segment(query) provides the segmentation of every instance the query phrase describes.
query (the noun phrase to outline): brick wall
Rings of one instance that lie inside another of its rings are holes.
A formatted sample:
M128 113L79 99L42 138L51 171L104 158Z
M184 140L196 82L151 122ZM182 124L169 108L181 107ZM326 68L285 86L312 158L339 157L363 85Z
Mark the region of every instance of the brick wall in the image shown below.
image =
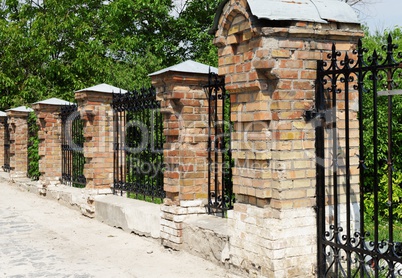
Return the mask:
M233 232L231 251L231 264L263 277L314 277L316 258L316 234L315 213L312 207L315 205L315 170L314 127L303 118L304 112L313 107L316 72L316 61L327 58L332 46L332 42L336 42L340 50L351 51L362 34L359 25L349 24L322 24L292 21L283 23L281 27L269 26L269 22L260 22L249 13L246 1L228 1L221 15L214 42L219 50L219 74L226 76L226 89L231 93L232 114L231 118L234 123L234 132L232 136L232 147L235 164L233 171L234 190L237 198L232 217L230 221ZM352 114L351 120L357 129L356 114ZM352 187L357 187L357 180L355 175L352 179ZM345 107L338 107L340 118ZM358 160L353 158L352 165L358 166ZM357 145L352 145L352 153L357 150ZM352 133L352 137L358 138L358 133Z

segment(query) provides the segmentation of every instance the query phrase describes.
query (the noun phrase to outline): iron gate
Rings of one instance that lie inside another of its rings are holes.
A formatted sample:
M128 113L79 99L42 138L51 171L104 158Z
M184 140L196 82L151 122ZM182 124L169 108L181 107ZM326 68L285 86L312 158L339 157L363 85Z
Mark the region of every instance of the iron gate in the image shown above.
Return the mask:
M62 143L62 183L75 187L81 188L86 186L86 179L84 175L84 170L85 158L83 152L83 145L84 141L83 130L83 125L77 105L67 105L61 107L62 131L61 137Z
M221 77L214 73L209 72L208 84L204 88L207 93L209 110L208 119L208 207L208 214L220 214L224 217L226 211L233 208L234 199L232 177L232 167L231 144L230 140L231 136L230 105L229 95L226 91L225 86L225 78Z
M5 172L10 172L11 168L10 167L10 133L9 126L7 118L5 118L4 127L4 164L2 167Z
M165 192L163 186L163 173L164 169L163 150L163 146L165 139L163 132L163 119L160 109L160 102L156 98L156 92L154 87L147 89L135 90L130 92L113 95L113 100L112 105L114 113L114 193L127 194L128 197L159 203L165 198Z
M317 66L316 109L307 115L310 119L314 118L316 137L317 202L318 264L318 277L402 277L402 250L401 215L395 215L395 210L401 203L402 197L394 194L401 189L401 181L396 181L395 177L402 177L402 169L396 169L393 165L396 158L393 143L398 135L393 132L392 126L401 121L393 118L394 103L402 92L398 87L396 80L400 79L402 63L396 62L394 52L396 48L389 36L388 45L382 48L385 57L381 58L378 51L368 58L360 40L358 49L348 54L337 51L335 45L328 57L330 62L319 61ZM372 147L364 146L365 138L372 141ZM379 103L385 106L386 113L380 112Z

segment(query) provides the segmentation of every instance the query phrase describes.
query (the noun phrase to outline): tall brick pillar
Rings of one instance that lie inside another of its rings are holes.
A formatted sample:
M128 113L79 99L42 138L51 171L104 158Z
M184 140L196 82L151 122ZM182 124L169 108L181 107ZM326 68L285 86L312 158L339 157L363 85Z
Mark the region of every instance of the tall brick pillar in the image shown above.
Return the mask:
M6 137L7 137L6 133L7 115L5 112L0 111L0 168L4 166L6 164L8 164L8 160L6 156L6 150L8 142L6 142Z
M208 83L208 73L211 67L192 61L188 61L152 74L152 84L156 87L158 96L161 100L161 109L164 116L164 133L166 140L164 147L164 159L166 166L164 174L164 189L166 193L166 198L161 208L162 212L161 229L162 244L175 249L180 249L182 243L182 221L186 215L205 213L205 206L208 193L207 183L208 171L207 153L208 131L208 104L206 95L202 87ZM217 71L213 67L210 71Z
M77 100L81 118L84 122L84 129L83 133L85 140L83 150L85 159L84 172L87 183L86 188L100 190L108 192L113 184L113 115L111 105L113 97L113 93L119 93L124 90L112 86L107 84L101 84L96 86L80 90L75 93L75 99Z
M230 262L233 266L246 271L251 275L282 278L287 277L315 277L316 261L316 215L313 207L315 203L315 169L314 128L302 118L306 110L311 109L314 103L314 91L317 60L326 59L334 41L339 50L353 50L357 41L363 34L357 21L351 14L350 7L340 2L336 2L337 7L326 7L332 12L330 21L320 17L324 12L321 5L310 3L297 3L290 1L277 1L270 6L258 7L263 1L228 0L223 2L218 10L213 31L219 55L219 75L225 75L226 89L230 92L232 109L231 118L234 124L234 131L232 135L232 156L236 162L233 171L234 191L237 197L230 223L232 230L230 253ZM351 162L358 166L357 158ZM337 13L341 7L343 14Z
M10 178L23 178L27 177L28 165L28 123L27 121L29 113L33 112L33 109L23 106L18 107L10 109L6 111L8 117L8 121L10 134L10 165L11 169L10 174Z
M61 167L62 159L61 139L62 125L60 114L62 105L71 105L72 103L56 98L52 98L50 99L34 103L33 108L37 116L39 129L38 133L39 141L39 153L40 159L39 161L40 181L44 182L59 183L62 175Z

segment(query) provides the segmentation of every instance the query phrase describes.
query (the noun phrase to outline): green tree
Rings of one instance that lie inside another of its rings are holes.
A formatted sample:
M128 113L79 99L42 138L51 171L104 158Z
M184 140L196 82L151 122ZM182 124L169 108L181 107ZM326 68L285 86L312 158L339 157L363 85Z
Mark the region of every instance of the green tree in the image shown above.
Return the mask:
M113 1L93 0L69 0L63 1L49 0L42 2L6 0L0 3L0 110L14 106L31 103L52 96L73 100L73 91L99 83L108 83L125 88L131 88L149 82L147 74L173 61L169 33L165 29L173 19L169 12L171 8L171 1L165 0L151 1L117 0Z
M218 5L222 1L218 0L207 0L201 1L187 0L182 2L181 9L175 11L178 13L176 34L177 44L181 46L178 50L178 55L183 59L191 59L213 66L217 66L218 62L217 48L212 44L213 36L208 33L208 32L212 25Z
M217 66L217 51L212 42L213 37L207 33L212 24L219 0L193 1L186 0L182 10L175 13L172 0L67 0L63 1L49 0L44 1L40 0L21 1L17 0L1 0L0 5L0 110L27 104L50 97L57 97L72 101L75 90L101 83L108 83L126 89L149 85L148 73L173 65L187 59L191 59Z
M378 147L375 149L378 153L378 169L377 173L379 189L379 198L380 214L384 216L388 215L387 197L388 199L388 180L387 176L388 172L387 160L388 154L388 112L392 111L392 169L393 173L392 184L394 192L394 215L401 218L402 212L402 206L400 200L395 196L401 192L402 160L402 124L402 96L398 95L392 97L392 104L390 107L387 96L377 96L377 115L374 114L374 100L373 89L374 79L377 84L377 91L402 89L402 69L397 69L389 70L385 69L379 71L375 80L372 73L367 74L364 81L363 104L364 149L366 170L365 168L365 182L364 186L367 200L365 201L367 212L372 212L373 203L374 197L372 193L375 181L374 176L374 149L373 140L375 135L374 130L378 131L377 132ZM397 46L402 44L402 30L398 28L386 31L384 35L377 33L371 36L366 29L366 35L363 40L363 46L368 50L365 54L365 60L368 66L373 63L382 64L396 64L401 60L402 55L398 54L401 50ZM387 47L382 47L388 44L389 36L393 38L394 49L393 60L387 59ZM377 119L377 129L373 128Z

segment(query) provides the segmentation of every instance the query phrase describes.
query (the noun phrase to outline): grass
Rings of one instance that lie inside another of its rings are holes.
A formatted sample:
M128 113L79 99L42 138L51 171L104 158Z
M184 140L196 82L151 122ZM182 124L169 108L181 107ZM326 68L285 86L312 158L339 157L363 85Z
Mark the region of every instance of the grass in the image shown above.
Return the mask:
M163 202L164 201L160 198L153 197L139 194L128 192L127 195L128 198L130 198L134 199L148 202L156 204L162 204Z
M386 242L389 238L389 223L384 219L380 219L379 222L378 235L379 233L379 240L386 240ZM395 220L393 226L393 232L394 242L402 242L402 222L399 220ZM365 231L369 232L370 234L371 235L367 238L370 240L374 240L374 221L372 221L369 217L365 217Z

